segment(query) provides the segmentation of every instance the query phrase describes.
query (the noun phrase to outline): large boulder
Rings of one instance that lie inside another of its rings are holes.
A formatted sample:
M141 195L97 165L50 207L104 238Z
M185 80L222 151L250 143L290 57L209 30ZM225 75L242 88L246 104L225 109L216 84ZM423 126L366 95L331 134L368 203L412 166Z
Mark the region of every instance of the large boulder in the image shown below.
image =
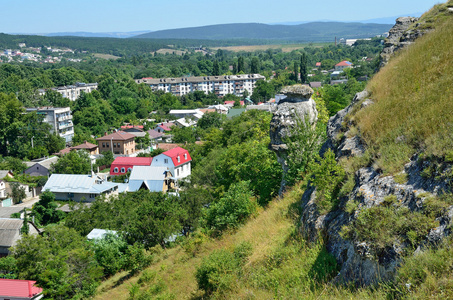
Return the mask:
M318 113L316 109L316 104L311 97L313 94L313 90L307 86L301 84L284 87L281 91L281 93L287 96L278 103L277 109L274 113L270 125L270 143L269 148L276 152L278 160L282 167L285 174L289 170L286 161L288 148L286 144L287 137L290 137L292 128L300 121L301 124L305 124L313 127L317 120ZM285 183L283 179L281 184L280 193L284 190Z

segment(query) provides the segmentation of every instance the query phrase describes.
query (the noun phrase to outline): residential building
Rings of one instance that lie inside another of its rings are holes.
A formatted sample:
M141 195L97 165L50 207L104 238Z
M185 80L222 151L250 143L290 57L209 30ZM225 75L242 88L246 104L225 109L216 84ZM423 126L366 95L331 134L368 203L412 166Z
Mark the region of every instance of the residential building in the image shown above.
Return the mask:
M40 114L43 118L43 122L50 124L52 127L52 132L56 132L57 134L65 139L66 143L71 143L74 135L74 126L72 122L72 115L70 107L57 108L53 107L43 107L39 108L26 108L26 112L32 112L36 111L39 116Z
M347 61L343 61L335 65L335 71L342 71L347 68L352 68L353 64L351 62Z
M126 172L131 172L135 166L150 166L152 162L153 158L151 157L116 157L114 161L112 163L110 169L110 175L124 175L128 173Z
M9 248L13 247L21 237L20 231L24 224L24 220L15 218L2 218L0 221L0 256L4 256L9 255ZM33 235L39 233L39 231L35 225L31 222L27 222L29 223L29 234Z
M174 177L173 179L172 174L167 167L155 166L137 166L133 168L129 178L127 191L132 192L137 191L141 189L146 189L152 192L165 192L171 189L175 188Z
M26 163L28 167L24 172L25 174L29 174L31 176L48 176L50 173L51 166L52 164L57 162L59 158L57 157L51 157L47 159L46 159L36 162L28 162Z
M188 151L180 147L176 147L161 154L154 157L151 166L156 166L167 167L177 180L187 177L191 174L191 162L192 160Z
M181 118L192 118L197 120L202 118L203 114L200 109L194 109L192 110L170 110L169 115L171 115L178 119Z
M35 286L36 281L27 280L9 279L0 279L0 300L38 300L43 298L43 289L39 287Z
M97 139L100 154L105 151L110 151L115 154L119 154L128 155L135 153L135 135L122 131L118 131L111 134L101 137Z
M171 127L176 125L175 124L174 122L164 122L166 123L161 123L157 124L154 130L160 133L164 133L169 132L171 131Z
M144 130L142 125L138 126L132 126L128 125L126 126L121 126L121 130L125 132L129 133L137 137L144 137L146 136L146 132Z
M96 145L85 141L85 142L79 145L72 147L71 146L71 151L74 150L78 151L79 150L84 150L88 152L89 152L90 155L98 155L99 153L99 147Z
M69 100L74 101L78 99L82 93L90 93L94 90L97 90L98 84L96 83L83 83L77 82L75 85L63 86L50 89L53 90L61 94L64 98L68 98ZM44 95L46 91L47 90L39 90L39 95Z
M43 191L49 191L55 194L55 200L73 200L77 202L93 202L97 196L104 195L108 197L118 193L118 184L102 180L101 178L93 174L91 175L58 174L57 174L52 174L43 188Z
M243 96L244 91L247 90L248 94L252 95L255 85L258 80L263 80L266 78L259 74L245 74L243 75L204 76L193 77L171 78L151 79L147 78L137 79L136 83L140 84L141 83L149 84L153 91L162 90L162 91L172 93L173 95L180 96L185 95L191 92L202 91L206 94L213 91L217 96L222 97L228 94L232 94L238 96Z
M111 235L117 235L117 231L94 228L87 236L87 239L90 240L99 240L103 239L106 235L110 234Z
M0 199L4 199L7 198L6 187L6 182L0 179Z

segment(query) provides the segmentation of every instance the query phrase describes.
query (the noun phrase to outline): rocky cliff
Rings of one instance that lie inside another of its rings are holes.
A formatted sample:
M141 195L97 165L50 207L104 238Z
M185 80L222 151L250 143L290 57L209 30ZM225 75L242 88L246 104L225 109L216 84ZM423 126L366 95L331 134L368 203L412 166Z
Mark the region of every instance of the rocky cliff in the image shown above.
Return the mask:
M341 198L337 209L325 215L320 215L316 206L316 187L310 187L304 194L302 201L302 230L306 238L311 241L315 241L323 235L328 250L337 260L341 266L341 270L336 279L341 282L352 281L358 284L369 285L379 281L392 279L396 269L405 250L409 246L407 241L396 239L391 246L376 250L372 242L355 238L343 238L342 229L353 224L361 212L374 207L382 206L390 195L396 196L395 203L391 204L396 209L405 209L415 213L421 211L427 204L430 195L435 195L447 190L450 182L441 176L437 179L421 176L424 166L418 162L418 157L414 156L405 167L404 172L406 179L404 183L398 183L394 176L384 176L372 166L361 168L355 173L354 186L352 190L348 195ZM352 110L356 111L373 104L372 100L368 98L368 92L365 91L356 95L351 105L340 112L329 120L327 132L328 140L324 146L323 151L330 147L335 153L338 160L363 155L365 148L361 141L359 136L348 134L349 126L346 117ZM435 244L451 233L451 224L453 224L453 205L442 211L436 218L436 226L415 246L420 250L427 244ZM352 211L347 211L347 205L353 203L357 207ZM451 171L451 166L446 166L443 171L447 173Z
M450 193L453 183L453 159L433 161L423 157L422 150L416 152L398 174L384 174L373 161L377 157L367 158L367 147L358 128L354 123L353 116L365 109L369 110L379 103L366 90L355 96L351 104L330 119L327 126L327 134L328 138L321 151L321 155L332 148L338 162L362 162L354 169L348 188L338 195L335 207L327 213L321 215L317 203L317 186L308 186L302 198L301 230L306 239L313 242L321 238L326 244L327 249L335 258L341 267L336 282L353 282L359 285L368 285L382 281L390 280L394 277L403 257L435 245L452 233L453 223L453 198ZM392 30L382 55L383 66L395 51L406 46L433 29L419 24L415 18L400 18ZM282 103L271 124L271 148L276 151L283 168L287 171L285 152L286 146L284 142L289 130L295 123L295 108L287 107ZM449 17L449 7L438 9ZM404 140L404 134L396 138L396 143L400 139ZM302 108L302 115L308 113ZM388 109L396 109L390 105Z

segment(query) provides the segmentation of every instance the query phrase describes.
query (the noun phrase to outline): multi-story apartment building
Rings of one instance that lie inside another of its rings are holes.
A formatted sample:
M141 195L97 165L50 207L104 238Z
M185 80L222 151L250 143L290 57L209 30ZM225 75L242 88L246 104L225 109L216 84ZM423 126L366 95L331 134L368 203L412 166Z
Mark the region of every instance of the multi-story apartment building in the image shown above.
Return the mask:
M74 101L80 97L81 93L82 92L86 93L90 93L94 90L97 90L98 84L96 83L79 83L79 82L74 85L65 86L53 88L51 89L61 94L64 98L68 98L69 100ZM40 95L44 95L46 91L46 90L42 89L38 91Z
M43 115L43 122L50 124L52 127L52 132L56 132L57 134L65 139L66 143L70 143L74 135L74 126L72 122L72 116L71 112L70 107L57 108L51 107L42 107L38 108L26 108L26 112L31 112L36 111L38 115Z
M180 96L197 91L202 91L207 94L210 92L214 92L217 96L222 97L228 94L232 94L238 96L243 96L244 91L247 90L248 94L251 95L257 81L265 79L265 77L259 74L245 74L241 75L204 76L192 77L170 78L163 78L159 79L145 78L135 80L138 84L142 83L149 84L153 91L161 90L165 92L169 92L176 96Z

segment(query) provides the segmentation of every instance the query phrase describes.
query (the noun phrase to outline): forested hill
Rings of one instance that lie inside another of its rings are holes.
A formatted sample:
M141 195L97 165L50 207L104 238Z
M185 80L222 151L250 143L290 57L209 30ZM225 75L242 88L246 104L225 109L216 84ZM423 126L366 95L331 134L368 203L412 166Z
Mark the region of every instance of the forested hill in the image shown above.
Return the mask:
M296 25L271 25L256 23L239 23L175 29L157 31L136 36L136 38L175 39L206 39L210 40L237 39L266 39L286 41L311 42L318 42L333 41L335 37L342 38L361 38L372 37L388 31L393 26L388 24L328 22L313 22L309 23Z

